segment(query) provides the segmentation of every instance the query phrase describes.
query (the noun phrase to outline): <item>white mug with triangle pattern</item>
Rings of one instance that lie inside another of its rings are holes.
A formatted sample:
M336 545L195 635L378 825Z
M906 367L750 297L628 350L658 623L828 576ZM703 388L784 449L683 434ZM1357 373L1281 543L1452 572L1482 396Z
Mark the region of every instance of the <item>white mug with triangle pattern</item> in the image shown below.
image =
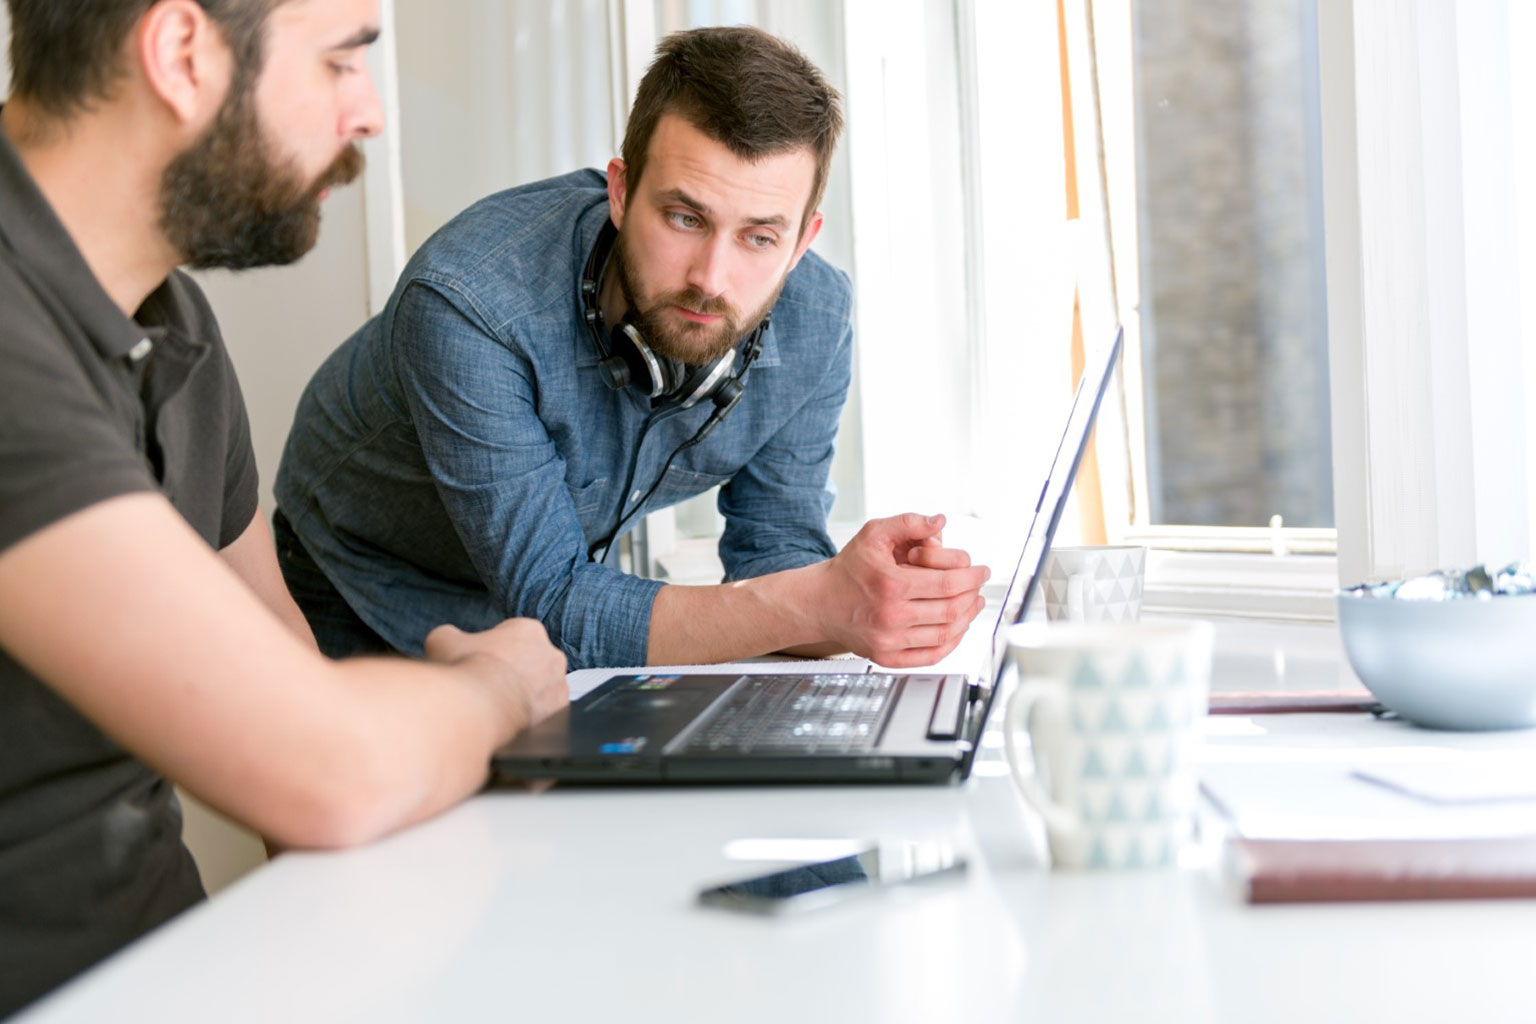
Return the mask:
M1139 619L1145 574L1146 548L1142 546L1102 546L1056 547L1048 553L1041 579L1042 590L1048 617L1053 620L1100 622L1130 622Z
M1044 818L1053 864L1070 868L1129 868L1173 865L1189 835L1195 811L1196 784L1193 755L1207 707L1213 631L1210 623L1193 621L1119 624L1027 623L1010 628L1008 653L1018 670L1019 686L1009 701L1004 726L1009 766L1022 795Z

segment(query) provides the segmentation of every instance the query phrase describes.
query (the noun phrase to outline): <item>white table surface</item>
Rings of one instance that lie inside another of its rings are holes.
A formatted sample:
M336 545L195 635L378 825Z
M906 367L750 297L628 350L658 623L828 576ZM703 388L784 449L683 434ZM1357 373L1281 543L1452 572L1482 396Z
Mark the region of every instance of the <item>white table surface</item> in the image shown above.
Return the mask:
M287 854L78 979L19 1018L29 1024L69 1021L962 1021L1483 1021L1536 1019L1530 967L1536 944L1536 901L1249 907L1236 900L1196 848L1183 869L1112 873L1053 873L1045 868L1039 825L1016 798L993 733L972 779L960 786L569 789L488 792L427 824L356 851ZM726 844L743 838L949 838L972 858L966 878L795 918L761 919L695 906L701 885L751 875L766 865L728 859ZM1275 774L1297 769L1315 786L1373 759L1536 746L1536 731L1455 737L1358 714L1213 719L1203 757L1212 765L1267 765ZM1275 642L1260 630L1224 629L1216 685L1242 689L1265 684L1310 688L1340 672L1328 631Z

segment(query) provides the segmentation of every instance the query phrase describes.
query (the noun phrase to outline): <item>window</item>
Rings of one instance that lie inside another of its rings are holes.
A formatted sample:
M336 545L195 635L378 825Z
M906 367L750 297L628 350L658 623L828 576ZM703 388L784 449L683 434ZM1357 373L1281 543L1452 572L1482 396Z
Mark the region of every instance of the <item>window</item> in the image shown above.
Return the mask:
M1144 106L1215 102L1188 78L1179 23L1217 17L1207 5L1134 5L1138 19L1164 18L1162 39L1133 19L1133 5L1065 2L999 11L1001 5L959 4L974 48L965 71L974 78L969 129L980 213L973 219L985 344L976 372L984 383L978 437L1014 437L1022 480L1039 479L1027 438L1054 436L1084 352L1107 344L1117 323L1125 325L1128 345L1117 390L1102 412L1094 454L1058 542L1133 541L1160 548L1149 563L1149 605L1167 610L1323 619L1331 616L1336 576L1331 558L1275 559L1272 554L1333 551L1320 216L1315 110L1315 74L1305 58L1306 13L1287 0L1296 21L1282 62L1267 60L1262 45L1242 48L1259 30L1237 14L1281 10L1256 0L1225 4L1224 35L1204 42L1231 75L1286 82L1265 99L1284 132L1234 147L1222 137L1254 119L1253 103L1222 96L1226 109L1204 108L1148 131ZM976 501L983 522L1007 516L1019 497L1000 490ZM1279 169L1264 148L1289 149L1298 138L1312 157ZM1211 258L1213 230L1247 260L1233 288L1232 253ZM1256 195L1280 193L1295 201L1292 211L1256 211ZM1276 511L1311 528L1274 531L1268 520ZM1310 438L1275 427L1290 417L1307 417ZM1212 296L1226 300L1225 324L1211 328ZM1225 146L1222 161L1190 159L1214 143ZM1236 413L1248 428L1241 434L1221 418ZM1159 331L1171 342L1160 363ZM1162 182L1149 200L1153 172ZM1290 223L1304 207L1300 230Z
M1216 6L1155 0L1146 6L1063 4L1074 148L1085 223L1111 247L1107 301L1127 330L1128 350L1122 390L1122 452L1105 458L1128 484L1105 489L1105 522L1111 534L1158 548L1196 551L1329 553L1333 546L1317 74L1311 0L1228 0Z
M1333 526L1316 37L1314 0L1226 0L1220 3L1145 0L1134 8L1132 77L1135 103L1140 352L1143 374L1147 509L1137 509L1137 522L1207 526L1261 526L1277 514L1294 526Z

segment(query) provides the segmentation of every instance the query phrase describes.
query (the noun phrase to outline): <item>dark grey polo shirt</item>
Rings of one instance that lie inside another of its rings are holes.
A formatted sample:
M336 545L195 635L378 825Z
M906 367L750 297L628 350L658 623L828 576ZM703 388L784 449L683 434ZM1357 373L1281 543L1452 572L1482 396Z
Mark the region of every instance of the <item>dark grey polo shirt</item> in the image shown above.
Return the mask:
M207 302L189 278L176 272L153 293L131 320L113 305L4 136L0 131L0 552L77 510L133 492L162 492L211 547L223 547L241 535L257 511L257 480L246 415L235 375ZM194 863L181 841L181 811L170 783L139 762L0 648L0 1018L202 898L202 887ZM93 622L70 623L80 643L91 643Z

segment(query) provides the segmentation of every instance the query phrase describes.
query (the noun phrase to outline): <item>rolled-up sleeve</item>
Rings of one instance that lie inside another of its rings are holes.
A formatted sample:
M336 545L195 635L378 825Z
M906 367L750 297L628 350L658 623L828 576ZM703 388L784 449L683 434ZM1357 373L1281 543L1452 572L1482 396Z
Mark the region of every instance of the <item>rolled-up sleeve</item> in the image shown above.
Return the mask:
M829 478L838 427L851 380L852 322L846 315L841 318L839 338L806 401L721 489L717 506L727 522L718 549L728 580L739 580L812 564L834 556L837 550L826 530L826 521L835 496Z
M499 337L471 300L448 284L416 281L399 297L391 324L391 354L428 469L459 538L488 591L509 616L537 618L566 655L572 668L645 664L652 604L662 584L587 561L585 537L566 480L566 466L538 413L538 386L534 369L514 339Z

